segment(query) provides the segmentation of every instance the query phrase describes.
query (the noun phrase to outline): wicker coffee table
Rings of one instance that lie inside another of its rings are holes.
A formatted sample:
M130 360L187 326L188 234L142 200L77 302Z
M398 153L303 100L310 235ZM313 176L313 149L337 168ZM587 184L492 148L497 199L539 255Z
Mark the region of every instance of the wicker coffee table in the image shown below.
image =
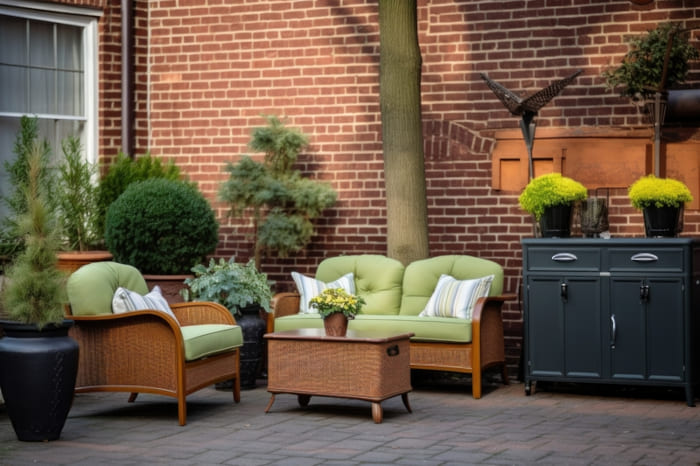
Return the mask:
M266 334L268 342L268 390L272 395L265 412L269 412L275 400L275 395L280 393L297 394L300 406L307 406L312 395L366 400L372 402L372 416L375 423L381 423L383 419L382 401L400 395L407 410L411 412L407 393L412 390L410 379L409 339L414 333L391 335L384 333L349 331L346 337L327 337L323 329L300 329Z

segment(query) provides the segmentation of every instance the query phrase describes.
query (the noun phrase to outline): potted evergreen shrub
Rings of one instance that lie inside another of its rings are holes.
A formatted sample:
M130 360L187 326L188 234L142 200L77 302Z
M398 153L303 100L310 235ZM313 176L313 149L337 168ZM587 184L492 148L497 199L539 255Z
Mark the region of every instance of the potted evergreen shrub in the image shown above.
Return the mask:
M64 286L65 276L56 267L56 254L59 244L54 213L47 202L48 194L41 180L43 166L41 145L35 143L28 154L25 196L25 211L18 219L18 233L22 235L25 247L7 271L2 298L7 320L0 322L4 335L0 340L0 384L9 416L18 439L25 441L45 441L59 438L72 403L78 367L78 343L67 334L73 322L64 318L65 291Z
M208 266L199 263L191 269L195 277L185 279L186 288L180 290L185 301L212 301L223 305L231 311L242 331L244 340L240 355L240 385L242 389L254 388L263 357L263 338L267 325L266 320L261 317L261 309L268 313L271 311L272 285L266 274L258 271L252 258L246 264L236 263L234 257L226 261L221 257L218 262L211 258ZM225 383L218 387L229 387Z
M123 153L119 153L114 163L110 165L106 173L99 181L97 193L97 204L98 216L97 223L98 229L97 233L100 237L104 237L104 228L107 211L109 207L126 189L132 183L153 178L164 178L177 181L183 179L179 167L169 160L165 161L147 154L133 158Z
M693 200L692 194L686 185L680 181L669 178L659 178L653 175L648 175L640 178L633 183L628 190L628 195L633 207L643 211L646 237L675 237L682 231L683 225L682 221L684 204Z
M108 207L105 224L105 242L115 261L133 266L140 270L150 287L158 283L169 302L181 301L179 292L184 286L184 282L193 266L204 261L209 254L213 253L218 243L218 223L211 205L196 187L187 182L162 178L151 178L146 180L133 183Z
M619 88L620 97L630 97L633 102L646 103L651 102L657 91L663 94L666 90L684 82L689 70L689 61L699 58L699 51L689 43L690 34L688 30L683 30L678 23L667 22L659 24L656 29L650 30L645 34L629 38L630 49L618 66L604 71L602 75L609 89ZM649 113L650 108L648 104L645 110Z
M113 255L104 249L104 241L99 221L97 171L97 167L89 162L83 157L80 141L74 137L68 137L62 143L63 158L58 171L55 194L57 202L59 225L62 232L63 246L65 250L58 253L58 268L65 271L71 272L88 263L98 261L111 260Z
M574 202L586 199L588 190L580 183L568 177L563 176L559 173L550 173L532 179L525 188L518 199L520 206L527 212L533 215L535 219L539 224L543 237L570 237L571 210Z
M260 269L263 253L274 252L283 257L303 249L310 241L314 233L313 220L320 216L325 209L330 207L336 202L336 194L330 185L306 178L293 166L302 150L308 146L308 138L297 130L286 127L276 116L267 116L268 126L254 129L249 146L252 150L266 154L262 163L244 155L236 164L230 163L225 167L230 176L221 185L219 197L230 205L230 216L250 215L255 235L254 256L256 267Z

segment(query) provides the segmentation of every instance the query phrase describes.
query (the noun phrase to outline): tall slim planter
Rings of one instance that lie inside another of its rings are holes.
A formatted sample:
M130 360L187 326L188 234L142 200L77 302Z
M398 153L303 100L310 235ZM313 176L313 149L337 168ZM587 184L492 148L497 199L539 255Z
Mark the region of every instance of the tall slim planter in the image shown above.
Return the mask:
M38 331L37 325L6 321L0 322L4 335L0 340L0 386L4 395L7 412L18 439L22 441L47 441L59 439L72 403L77 374L79 346L74 339L68 336L68 332L73 322L65 319L61 325L49 325Z
M241 328L244 342L240 352L240 383L241 389L252 389L256 387L256 380L261 367L263 352L263 336L266 330L266 322L261 316L261 307L258 305L252 305L240 309L240 315L236 316L236 322Z

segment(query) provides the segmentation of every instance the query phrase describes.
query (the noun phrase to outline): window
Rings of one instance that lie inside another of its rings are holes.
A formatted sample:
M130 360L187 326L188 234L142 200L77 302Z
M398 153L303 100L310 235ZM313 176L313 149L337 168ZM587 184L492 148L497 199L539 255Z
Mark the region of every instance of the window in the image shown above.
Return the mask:
M61 152L61 140L70 135L78 136L81 140L85 155L92 163L97 161L97 18L100 12L56 4L11 0L0 0L0 195L6 196L10 189L4 167L5 161L14 159L13 148L22 115L37 116L39 125L40 137L46 139L52 147L54 157ZM0 217L6 214L5 205L0 205Z

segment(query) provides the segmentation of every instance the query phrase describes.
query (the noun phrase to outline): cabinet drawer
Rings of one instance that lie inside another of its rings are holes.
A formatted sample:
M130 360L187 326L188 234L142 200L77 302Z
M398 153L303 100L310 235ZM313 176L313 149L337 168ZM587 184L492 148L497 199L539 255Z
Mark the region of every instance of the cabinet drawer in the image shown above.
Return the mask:
M542 248L534 247L530 247L526 249L527 258L527 271L555 271L566 270L589 271L600 271L600 254L598 248L586 248L568 247L558 248L546 247Z
M610 248L608 251L609 271L643 271L647 270L673 272L680 272L684 270L684 249L680 248L647 249L627 248Z

